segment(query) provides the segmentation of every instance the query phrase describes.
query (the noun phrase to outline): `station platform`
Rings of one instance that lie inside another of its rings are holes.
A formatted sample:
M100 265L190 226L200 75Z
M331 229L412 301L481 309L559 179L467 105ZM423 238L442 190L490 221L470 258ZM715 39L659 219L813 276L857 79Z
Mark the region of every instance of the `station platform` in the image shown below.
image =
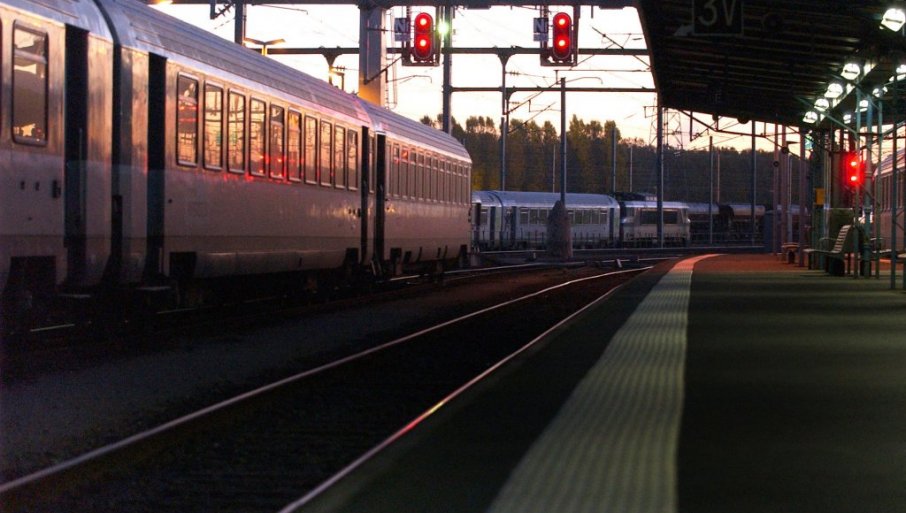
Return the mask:
M773 255L722 255L690 258L651 270L550 336L543 343L435 413L377 457L366 462L315 499L292 510L311 512L602 512L627 513L906 512L906 293L890 290L888 279L837 277L779 262Z

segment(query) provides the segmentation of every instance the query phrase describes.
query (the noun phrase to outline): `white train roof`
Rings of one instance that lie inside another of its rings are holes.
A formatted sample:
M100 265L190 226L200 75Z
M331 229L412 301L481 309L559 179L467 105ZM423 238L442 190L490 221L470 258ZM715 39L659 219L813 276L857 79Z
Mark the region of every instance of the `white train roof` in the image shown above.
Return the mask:
M707 215L709 211L709 203L699 203L686 203L688 210L690 214L696 214ZM717 214L720 210L720 206L716 203L710 203L710 209L712 213Z
M559 193L506 191L473 191L472 196L473 203L488 204L492 206L538 208L552 208L561 197ZM618 208L619 204L614 198L608 195L579 193L566 193L566 205L568 209L583 208Z
M634 208L657 209L657 201L624 201L623 206L630 208ZM683 202L669 201L663 201L663 209L688 209L689 205Z
M223 76L231 75L284 93L300 100L303 105L317 106L356 119L364 125L369 120L356 97L324 82L260 54L256 51L245 48L148 6L137 0L96 0L99 6L106 12L113 25L114 36L120 45L165 57L171 61L208 72L220 71Z
M35 15L64 24L74 26L89 31L94 35L112 40L112 36L96 4L90 0L2 0L2 3L16 9L35 14Z
M406 117L398 115L387 109L362 100L361 105L371 118L375 131L380 132L413 142L427 143L433 147L446 152L463 160L471 162L470 156L463 146L449 134Z

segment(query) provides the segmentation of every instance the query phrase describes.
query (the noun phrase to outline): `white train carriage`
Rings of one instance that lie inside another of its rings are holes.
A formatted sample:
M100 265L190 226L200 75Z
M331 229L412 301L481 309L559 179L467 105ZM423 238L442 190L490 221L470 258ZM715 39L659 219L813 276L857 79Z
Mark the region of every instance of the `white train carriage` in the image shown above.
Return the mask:
M4 319L25 318L35 313L32 307L46 303L60 285L89 286L99 283L110 256L111 183L110 141L112 110L112 62L113 40L95 3L87 0L5 0L0 3L0 102L0 273L1 309Z
M658 215L657 202L645 200L628 200L620 203L621 208L620 236L624 246L652 246L658 244ZM663 240L666 245L676 245L687 246L690 241L690 223L687 204L680 202L662 202L663 218Z
M0 0L0 77L4 93L0 99L0 281L4 326L34 306L36 297L68 291L82 297L113 297L136 291L180 291L175 297L184 301L212 283L271 282L281 287L312 283L341 271L398 270L407 264L436 269L464 254L468 245L469 155L451 136L366 103L330 85L131 0Z
M373 204L375 225L373 229L375 253L396 272L406 269L425 271L437 270L439 266L466 261L468 250L470 179L471 160L464 148L448 134L435 130L427 130L424 124L391 113L385 109L362 102L372 121L376 135L375 181L380 188Z
M543 248L547 243L547 222L550 211L560 198L560 193L500 191L474 191L472 195L473 244L480 249L510 249ZM566 197L567 211L570 222L573 246L577 248L595 248L616 246L618 242L619 203L611 196L595 194L567 193Z

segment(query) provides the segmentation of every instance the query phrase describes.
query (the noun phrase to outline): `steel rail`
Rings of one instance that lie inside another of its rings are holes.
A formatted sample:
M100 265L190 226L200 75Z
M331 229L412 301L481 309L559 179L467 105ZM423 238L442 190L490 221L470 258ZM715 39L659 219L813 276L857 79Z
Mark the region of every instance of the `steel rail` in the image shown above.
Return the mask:
M605 300L623 287L622 283L560 321L512 353L508 355L445 397L377 445L296 501L285 506L279 513L291 513L306 505L364 464L375 457L453 400L476 385L515 358L525 352L587 310ZM462 317L467 318L553 290L573 284L593 279L633 272L639 272L651 269L651 266L637 269L617 271L570 281L499 305Z
M356 361L446 327L501 308L529 299L566 286L590 280L649 269L650 267L636 269L616 271L568 281L458 317L379 345L299 373L206 407L160 425L135 434L113 443L96 449L46 468L0 484L0 497L7 493L16 491L38 483L42 480L71 470L160 435L227 408L306 378Z

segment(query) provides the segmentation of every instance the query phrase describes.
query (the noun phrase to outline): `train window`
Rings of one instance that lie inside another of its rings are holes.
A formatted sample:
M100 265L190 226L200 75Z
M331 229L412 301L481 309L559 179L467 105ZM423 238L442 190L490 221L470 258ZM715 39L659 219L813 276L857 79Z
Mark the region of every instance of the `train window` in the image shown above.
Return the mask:
M345 150L346 144L346 129L337 125L334 132L334 161L333 165L335 178L334 185L338 188L345 188L346 184L346 168L345 170L346 160Z
M448 201L449 197L448 188L448 178L444 161L435 159L438 174L439 186L439 194L438 199L444 202Z
M437 195L436 193L437 189L437 184L436 167L432 166L432 161L429 159L426 163L425 167L426 169L426 174L428 177L427 183L428 187L427 199L432 200L437 200Z
M198 81L188 77L180 75L177 80L177 107L178 111L177 136L177 160L179 164L197 165L198 99Z
M418 173L419 164L423 163L425 160L425 156L414 151L409 151L409 174L408 172L409 179L408 188L410 197L414 198L418 197L418 189L415 177Z
M357 190L359 185L360 177L358 159L358 131L350 130L347 135L347 157L348 183L349 190Z
M526 208L522 207L519 210L519 221L520 225L528 225L529 223L530 210Z
M657 211L655 210L645 209L647 210L642 210L639 214L640 219L639 224L644 225L654 225L658 224L658 220Z
M529 212L529 224L534 225L540 224L539 223L539 210L537 209L530 209Z
M203 147L204 166L209 169L222 169L222 147L223 113L223 88L206 84L204 96L204 114Z
M302 141L301 134L301 113L289 111L287 122L287 168L288 178L292 181L297 182L301 182L301 145Z
M333 126L330 122L321 121L320 140L320 153L319 157L320 169L320 183L327 186L331 185L333 180L332 157L332 144Z
M284 160L285 126L285 109L282 107L271 105L270 110L270 133L269 158L267 159L270 176L277 179L283 179L285 176Z
M230 171L241 173L245 173L245 110L246 98L242 95L231 91L229 94L228 117L228 162Z
M664 225L675 225L679 223L679 212L675 210L664 210L663 213Z
M401 151L398 145L394 144L392 154L390 175L386 177L386 180L389 185L389 194L396 195L398 191L398 176L400 168L400 155Z
M13 52L12 118L12 137L18 143L42 145L47 143L48 87L48 56L47 33L21 26L17 23L14 27L13 36L14 47Z
M265 176L265 152L266 130L266 103L260 100L252 99L250 103L249 151L249 173L256 176Z
M377 165L377 148L376 137L372 135L369 137L370 141L368 142L370 149L369 157L370 155L369 178L369 190L372 194L375 192L376 182L375 178Z
M315 184L318 182L317 169L317 155L318 119L306 115L304 129L304 152L303 156L304 166L304 178L306 183Z
M399 161L399 168L397 174L395 175L396 189L399 196L405 196L408 194L407 187L407 181L409 165L409 161L411 152L408 148L402 148Z
M425 156L420 153L417 157L415 173L415 194L419 199L423 199L426 197L425 188Z

